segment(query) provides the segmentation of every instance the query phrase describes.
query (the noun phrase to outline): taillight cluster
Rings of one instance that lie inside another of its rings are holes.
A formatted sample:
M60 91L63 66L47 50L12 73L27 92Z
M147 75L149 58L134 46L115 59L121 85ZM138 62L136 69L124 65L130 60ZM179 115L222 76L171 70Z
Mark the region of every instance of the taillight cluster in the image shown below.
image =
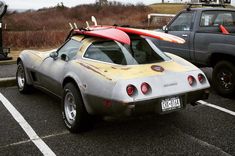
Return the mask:
M205 76L202 74L198 74L198 79L200 83L204 83L206 80Z
M188 77L188 82L190 86L192 86L196 85L196 79L191 75L189 76ZM202 74L198 74L198 80L202 85L206 80L206 79L204 75Z
M137 91L136 90L135 86L134 86L130 84L130 85L127 86L126 91L129 96L135 95L133 94Z
M129 84L126 89L127 94L130 96L134 96L137 92L138 91L136 87L134 85L130 84ZM141 92L145 95L148 94L151 90L151 88L149 84L145 82L143 82L140 87Z
M191 75L189 76L188 77L188 82L190 86L193 86L196 82L195 78Z

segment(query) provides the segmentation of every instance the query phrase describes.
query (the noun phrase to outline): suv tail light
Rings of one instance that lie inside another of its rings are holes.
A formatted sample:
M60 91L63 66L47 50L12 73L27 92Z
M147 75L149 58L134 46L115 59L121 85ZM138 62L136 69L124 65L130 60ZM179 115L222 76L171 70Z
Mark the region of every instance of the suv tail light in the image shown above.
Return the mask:
M147 83L145 82L141 84L141 90L143 94L147 94L150 90L150 85Z
M196 82L195 78L191 75L189 76L188 77L188 82L190 86L193 86Z
M126 89L127 94L130 96L134 95L134 94L136 90L136 89L134 85L129 84Z

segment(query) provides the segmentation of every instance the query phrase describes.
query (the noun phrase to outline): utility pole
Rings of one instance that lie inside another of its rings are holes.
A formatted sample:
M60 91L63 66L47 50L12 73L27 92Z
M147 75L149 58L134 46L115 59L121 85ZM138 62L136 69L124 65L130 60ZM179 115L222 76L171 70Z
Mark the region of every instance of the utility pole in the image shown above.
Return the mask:
M3 48L3 38L2 36L3 32L2 34L3 28L2 29L3 25L2 18L4 16L7 10L7 6L4 2L0 1L0 61L5 60L9 60L13 58L7 56L10 51L10 49L8 48Z

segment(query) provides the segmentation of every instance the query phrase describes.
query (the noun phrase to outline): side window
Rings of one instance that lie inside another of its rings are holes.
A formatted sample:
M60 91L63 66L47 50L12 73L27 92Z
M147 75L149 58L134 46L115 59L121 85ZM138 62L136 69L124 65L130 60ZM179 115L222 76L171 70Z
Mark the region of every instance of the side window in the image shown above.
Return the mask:
M126 65L127 63L124 55L121 49L116 42L112 41L104 41L100 42L95 42L91 44L84 55L85 58L87 58L104 62L111 63Z
M168 29L170 30L168 31L190 31L192 29L192 25L194 14L194 12L183 12L185 13L181 13L171 24Z
M58 52L58 56L61 57L61 55L65 54L66 55L67 55L69 60L75 57L77 53L81 46L81 43L72 39L66 43Z
M225 26L235 26L235 12L229 11L231 12L227 11L226 12L224 11L206 11L202 13L200 25L202 27L217 27L221 24Z

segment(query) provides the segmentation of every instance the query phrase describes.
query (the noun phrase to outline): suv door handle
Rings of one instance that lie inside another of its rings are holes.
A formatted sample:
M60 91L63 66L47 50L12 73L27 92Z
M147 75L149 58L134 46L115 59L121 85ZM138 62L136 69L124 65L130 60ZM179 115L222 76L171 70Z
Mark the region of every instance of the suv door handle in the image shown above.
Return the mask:
M183 34L182 37L188 37L188 35L187 34Z

